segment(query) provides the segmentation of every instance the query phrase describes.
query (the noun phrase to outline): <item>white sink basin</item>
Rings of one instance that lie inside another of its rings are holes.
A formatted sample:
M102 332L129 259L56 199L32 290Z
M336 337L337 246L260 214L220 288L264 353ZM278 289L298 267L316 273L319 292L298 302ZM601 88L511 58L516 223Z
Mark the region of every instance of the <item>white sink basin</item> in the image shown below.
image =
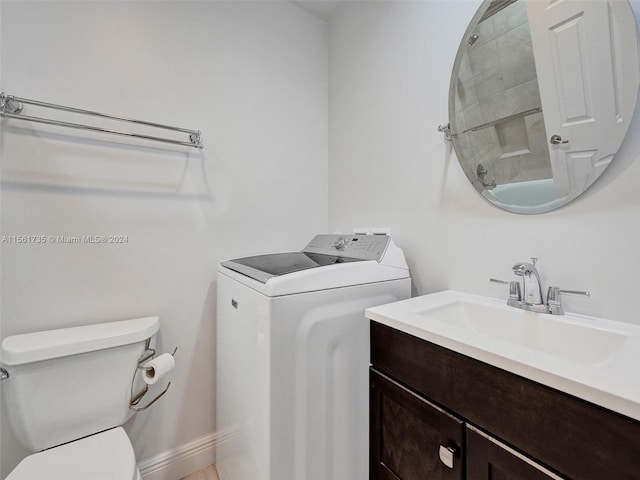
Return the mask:
M635 370L640 360L640 326L598 318L574 314L556 315L534 313L507 306L506 301L451 291L445 291L368 309L366 317L431 342L566 392L631 417L640 420L640 377Z
M610 324L604 325L585 318L567 314L561 316L535 313L501 305L465 300L455 300L449 303L414 312L435 322L444 322L449 326L459 328L503 342L539 351L578 362L595 365L608 359L617 351L629 336L628 332L618 330Z

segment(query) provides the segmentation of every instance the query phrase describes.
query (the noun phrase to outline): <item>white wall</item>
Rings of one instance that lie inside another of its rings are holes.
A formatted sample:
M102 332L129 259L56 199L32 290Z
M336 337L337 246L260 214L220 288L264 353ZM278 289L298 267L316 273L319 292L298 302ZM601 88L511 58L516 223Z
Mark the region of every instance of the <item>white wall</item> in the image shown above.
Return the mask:
M1 244L2 263L1 336L154 314L161 317L160 351L179 346L171 389L165 398L126 426L141 461L214 431L215 313L216 265L222 259L255 253L301 248L316 233L327 230L327 54L327 24L288 2L129 2L5 1L1 2L1 89L8 94L201 130L205 147L203 151L8 120L2 120L1 235L127 235L128 243L107 245L75 244ZM15 444L3 408L1 438L2 479L27 452ZM57 114L26 105L25 114L53 116Z
M406 251L417 295L451 288L506 299L505 287L488 283L488 277L512 279L511 265L537 255L543 281L571 289L590 289L592 298L564 297L568 310L640 324L638 287L640 222L640 189L637 184L640 174L640 116L636 113L627 138L612 165L587 193L563 209L542 215L523 216L499 210L483 200L468 183L451 148L435 128L447 122L449 79L459 42L480 1L474 1L351 2L338 11L330 20L329 207L330 229L347 231L354 225L391 226L396 243Z

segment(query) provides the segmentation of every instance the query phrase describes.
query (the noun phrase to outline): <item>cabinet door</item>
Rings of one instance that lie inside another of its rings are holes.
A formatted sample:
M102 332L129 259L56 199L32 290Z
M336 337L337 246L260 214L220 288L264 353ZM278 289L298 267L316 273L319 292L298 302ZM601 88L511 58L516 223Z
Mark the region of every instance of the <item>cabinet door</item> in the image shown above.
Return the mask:
M466 444L467 474L467 480L564 480L564 478L556 474L529 458L523 455L485 433L467 424Z
M413 392L371 368L370 380L370 480L463 480L462 451L464 429L463 422Z

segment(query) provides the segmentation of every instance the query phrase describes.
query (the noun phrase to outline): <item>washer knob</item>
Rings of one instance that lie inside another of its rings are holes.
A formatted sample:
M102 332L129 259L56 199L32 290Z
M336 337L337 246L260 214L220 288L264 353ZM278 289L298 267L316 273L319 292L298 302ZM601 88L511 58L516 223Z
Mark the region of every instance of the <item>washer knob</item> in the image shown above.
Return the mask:
M340 237L333 245L333 247L337 250L344 250L345 247L347 243L344 237Z

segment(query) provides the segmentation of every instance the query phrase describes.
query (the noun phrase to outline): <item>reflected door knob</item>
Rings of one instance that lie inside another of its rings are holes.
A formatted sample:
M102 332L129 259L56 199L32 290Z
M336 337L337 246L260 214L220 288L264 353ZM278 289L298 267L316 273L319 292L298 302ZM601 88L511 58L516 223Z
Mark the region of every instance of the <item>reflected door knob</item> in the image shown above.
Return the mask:
M556 134L553 134L550 139L550 143L554 145L561 144L565 144L570 142L567 140L562 140L561 136Z

